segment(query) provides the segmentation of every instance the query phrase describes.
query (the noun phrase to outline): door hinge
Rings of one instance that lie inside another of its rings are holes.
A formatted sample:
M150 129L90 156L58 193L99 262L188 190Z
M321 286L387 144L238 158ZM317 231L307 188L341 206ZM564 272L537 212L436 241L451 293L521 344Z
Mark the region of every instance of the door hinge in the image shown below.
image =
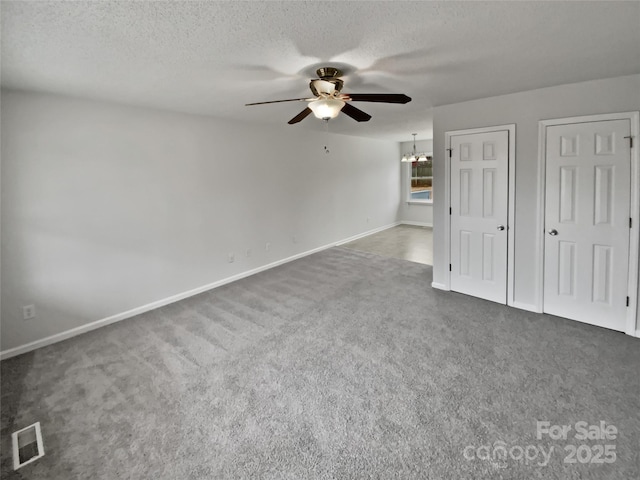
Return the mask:
M630 148L633 148L633 139L634 137L630 135L631 136L626 136L623 138L628 138L630 142Z
M632 219L630 216L629 221L629 228L632 228Z
M452 266L453 265L449 264L449 269L450 273L452 270Z
M452 209L450 206L449 211L449 215L452 215Z
M626 298L626 306L629 307L630 299L628 295Z
M445 149L449 152L449 158L452 158L452 148L447 148L449 149Z

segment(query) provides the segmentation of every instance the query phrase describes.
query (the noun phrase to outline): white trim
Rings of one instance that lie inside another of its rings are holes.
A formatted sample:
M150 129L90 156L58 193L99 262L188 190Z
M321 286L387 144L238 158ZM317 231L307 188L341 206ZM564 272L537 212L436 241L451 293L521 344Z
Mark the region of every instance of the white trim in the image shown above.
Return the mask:
M14 471L44 456L44 450L41 432L40 422L37 422L13 433L12 434L12 443L13 461ZM39 454L31 458L24 463L20 463L19 455L18 436L21 432L34 428L36 437L36 442Z
M538 164L537 193L537 201L536 222L538 235L535 240L535 253L536 259L533 271L534 275L534 284L536 288L534 295L536 307L536 312L543 313L544 270L544 240L545 236L544 227L545 205L546 171L546 126L543 126L544 122L540 120L538 130Z
M394 222L394 223L379 227L360 234L355 235L339 241L333 244L328 245L320 248L320 250L325 250L323 249L329 248L333 246L339 246L373 234L392 228L401 224L401 222ZM306 256L305 254L301 256Z
M630 233L629 270L628 289L630 301L625 334L633 335L640 327L637 323L638 307L638 290L640 271L640 112L630 112L631 133L633 140L633 147L631 150L631 202L630 215L632 219L632 226Z
M514 307L515 299L515 204L515 179L516 157L516 124L506 124L502 125L445 132L445 169L444 196L448 204L444 211L447 218L445 222L445 235L444 258L449 260L445 263L445 282L446 290L450 290L450 282L451 274L446 266L451 263L450 241L451 217L448 211L451 205L451 190L450 186L451 176L450 170L451 164L448 151L451 147L451 138L455 136L503 131L508 131L508 148L509 152L508 165L508 215L507 238L507 287L506 304Z
M433 224L431 223L422 222L410 221L406 221L402 220L404 221L398 222L403 225L408 225L424 227L433 227Z
M450 289L446 285L442 283L432 282L431 285L432 288L446 291L450 291Z
M73 337L132 317L210 290L275 267L319 252L335 246L339 246L354 240L397 226L400 222L396 222L360 234L285 258L239 274L190 290L138 307L98 320L16 347L0 352L0 361L47 346Z
M418 200L414 200L406 201L405 203L409 205L428 205L432 206L433 204L433 200L431 199L429 200L420 201Z
M450 291L450 279L451 273L449 269L450 261L450 246L451 212L450 214L451 206L450 188L451 176L450 168L451 162L451 158L449 155L451 144L451 137L454 132L445 132L445 149L443 153L445 161L443 189L443 197L445 200L445 209L444 207L445 221L443 222L444 228L444 245L443 258L445 262L443 266L445 271L443 286L443 290Z
M628 288L627 293L630 300L625 327L625 333L632 336L638 336L637 314L638 310L638 287L640 263L640 139L640 112L620 112L622 113L603 114L543 120L539 122L538 173L538 201L537 223L539 235L536 248L538 258L536 271L538 291L536 296L538 311L542 313L544 302L543 296L544 288L543 270L544 266L544 217L545 209L544 198L545 194L546 142L546 131L549 126L616 120L629 120L633 139L633 147L631 151L631 198L630 215L632 219L632 227L630 232Z
M635 335L634 336L638 338L640 338L640 330L636 330L635 333Z
M509 134L508 138L509 146L508 175L509 173L508 186L508 224L507 247L507 305L512 307L516 303L515 296L515 231L516 227L515 218L515 180L516 178L515 173L516 165L515 161L516 157L516 124L507 125Z
M539 313L537 309L537 305L535 304L531 304L517 301L513 301L510 306L514 308L515 308L532 312Z

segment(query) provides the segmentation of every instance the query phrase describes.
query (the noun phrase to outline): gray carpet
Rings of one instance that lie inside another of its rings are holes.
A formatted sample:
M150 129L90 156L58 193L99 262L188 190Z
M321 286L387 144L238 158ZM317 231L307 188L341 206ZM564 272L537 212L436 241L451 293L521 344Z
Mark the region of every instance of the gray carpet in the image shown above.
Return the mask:
M344 248L334 248L123 322L2 362L2 475L8 479L413 479L634 479L639 477L640 405L640 341L621 334L554 317L533 314L452 293L430 290L431 267ZM11 474L9 433L35 421L42 423L46 457ZM536 420L565 425L605 421L620 430L615 440L536 439ZM604 443L615 445L616 462L602 464L564 463L568 446L585 444L590 449ZM521 458L519 449L554 449L546 466L540 453L534 461ZM495 457L487 460L483 446L490 445ZM495 445L504 445L509 452L504 456Z

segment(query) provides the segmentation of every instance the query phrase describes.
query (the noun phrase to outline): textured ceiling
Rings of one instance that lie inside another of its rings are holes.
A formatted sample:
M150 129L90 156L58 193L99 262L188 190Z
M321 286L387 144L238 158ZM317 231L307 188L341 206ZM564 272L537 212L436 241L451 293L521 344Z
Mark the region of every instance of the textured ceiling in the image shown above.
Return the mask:
M161 2L157 1L135 2L16 2L2 1L2 84L9 87L73 95L256 122L266 122L287 129L303 128L324 129L323 122L312 117L292 127L285 123L305 106L299 102L247 107L244 103L309 96L308 82L317 66L340 66L346 71L344 93L405 93L414 99L408 105L354 104L373 115L369 123L357 123L343 115L330 122L330 130L352 135L407 141L415 131L419 138L430 138L432 106L561 84L640 73L640 2L361 2L265 2Z

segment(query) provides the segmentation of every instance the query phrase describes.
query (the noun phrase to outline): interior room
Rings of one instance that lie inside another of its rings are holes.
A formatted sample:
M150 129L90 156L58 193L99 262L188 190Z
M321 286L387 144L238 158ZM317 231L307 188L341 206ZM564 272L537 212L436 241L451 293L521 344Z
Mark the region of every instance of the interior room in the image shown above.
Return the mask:
M640 239L640 2L350 1L166 1L1 1L0 204L0 411L0 477L10 479L412 478L597 479L640 478L640 311L638 307Z

